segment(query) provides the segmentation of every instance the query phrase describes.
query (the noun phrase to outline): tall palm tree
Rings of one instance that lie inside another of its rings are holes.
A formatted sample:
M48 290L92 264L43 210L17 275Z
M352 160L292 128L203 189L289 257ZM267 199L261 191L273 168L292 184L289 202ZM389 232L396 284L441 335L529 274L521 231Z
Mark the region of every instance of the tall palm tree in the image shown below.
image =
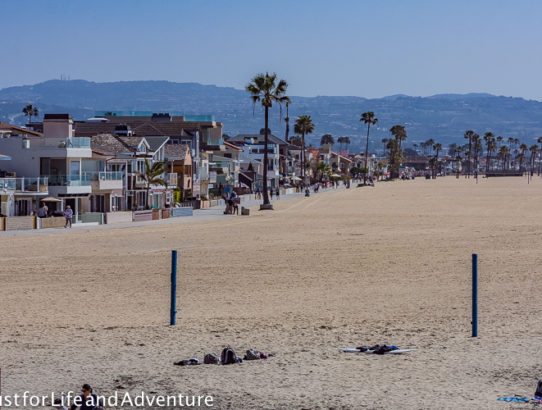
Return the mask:
M480 153L482 152L483 148L480 136L476 133L472 136L472 146L474 154L474 172L477 177L478 174L478 164Z
M442 149L442 144L440 143L435 143L433 146L433 150L437 151L436 152L435 159L434 163L436 167L437 165L438 167L439 153ZM436 170L434 166L433 169L432 177L435 178L436 178Z
M522 143L519 148L520 148L521 153L520 160L519 168L521 172L522 171L523 161L524 161L526 152L529 150L528 146L524 143Z
M349 137L348 136L344 136L346 137L343 137L343 140L346 147L346 150L348 150L348 146L349 146L351 142Z
M306 165L305 148L305 135L310 134L314 131L314 125L310 116L306 115L302 115L297 118L294 126L294 130L297 134L301 134L302 147L301 164L301 168L303 183L305 183L305 169Z
M530 147L529 150L531 152L530 163L530 170L531 176L532 176L534 172L534 168L536 156L538 152L538 146L535 144Z
M495 138L494 134L491 132L486 132L483 137L483 138L486 143L486 148L487 152L486 157L486 177L489 170L491 157L491 153L496 150Z
M328 144L332 146L334 143L335 142L333 136L330 134L324 134L321 138L320 145L322 146Z
M378 122L378 118L376 118L374 112L366 112L361 115L360 121L367 125L366 150L365 148L365 163L364 167L367 172L368 169L368 148L370 128L371 125L376 125ZM367 173L365 173L364 176L364 184L366 183L367 177Z
M30 104L26 106L25 106L22 111L28 118L29 123L31 123L31 118L34 117L32 116L37 117L39 113L37 108Z
M288 142L289 142L289 108L289 101L286 101L286 116L284 119L284 120L286 124L285 137L285 141Z
M472 138L475 134L473 130L469 130L465 132L464 137L464 138L468 140L467 162L467 174L470 178L471 171L471 167L472 147Z
M398 178L399 167L403 157L401 147L402 141L406 140L407 136L404 126L398 125L394 125L390 130L390 132L395 138L388 141L388 147L390 150L390 161L391 169L390 173L393 173L392 178Z
M275 102L280 105L283 103L290 102L289 98L285 95L288 85L286 81L281 79L277 83L277 75L274 73L270 74L266 72L265 74L257 74L245 88L250 94L254 105L260 101L265 111L264 145L265 144L264 150L263 183L263 205L260 209L273 209L270 203L268 193L267 168L268 170L268 134L269 110Z
M499 152L500 157L502 160L502 169L504 172L509 152L510 152L508 147L504 145L500 147Z
M459 178L461 161L461 153L464 151L463 146L457 146L455 147L456 163L456 178Z
M135 171L137 175L144 181L146 185L147 203L147 208L151 209L150 208L150 196L149 194L151 185L161 185L167 188L167 183L161 176L169 170L164 166L164 162L154 162L151 166L147 159L145 159L145 167L144 172Z

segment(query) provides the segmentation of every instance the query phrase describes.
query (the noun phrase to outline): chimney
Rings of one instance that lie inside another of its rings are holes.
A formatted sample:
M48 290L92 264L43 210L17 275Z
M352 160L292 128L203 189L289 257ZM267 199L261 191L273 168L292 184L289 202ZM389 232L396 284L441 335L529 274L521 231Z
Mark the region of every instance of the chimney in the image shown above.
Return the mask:
M45 114L43 122L43 133L45 138L69 138L73 137L73 121L70 114Z

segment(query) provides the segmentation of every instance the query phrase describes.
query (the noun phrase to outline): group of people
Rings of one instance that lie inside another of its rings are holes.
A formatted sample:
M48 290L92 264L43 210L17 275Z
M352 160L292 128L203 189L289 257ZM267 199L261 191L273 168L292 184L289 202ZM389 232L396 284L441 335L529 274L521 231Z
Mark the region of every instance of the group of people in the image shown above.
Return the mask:
M72 210L70 205L67 205L64 211L59 211L61 214L65 219L65 228L71 228L72 226L73 210ZM49 215L49 210L45 202L41 202L41 206L39 207L35 213L37 217L42 218L47 218Z
M224 198L226 204L226 208L224 212L224 214L232 214L236 213L238 216L239 212L239 207L240 199L238 198L236 193L232 189L232 191L228 196L228 192L223 194L223 200Z
M280 199L280 188L277 187L276 189L270 188L268 190L269 198L272 199L273 199L274 194L276 196L277 200ZM256 188L255 193L255 199L262 199L262 191L260 188Z

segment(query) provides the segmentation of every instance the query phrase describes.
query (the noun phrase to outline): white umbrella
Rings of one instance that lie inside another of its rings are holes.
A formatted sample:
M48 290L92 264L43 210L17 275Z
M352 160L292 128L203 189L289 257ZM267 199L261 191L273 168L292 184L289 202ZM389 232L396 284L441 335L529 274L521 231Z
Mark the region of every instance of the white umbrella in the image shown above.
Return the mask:
M330 177L336 178L340 178L340 175L339 175L335 173L329 176L332 176Z
M0 154L0 160L11 160L11 156L10 158L9 156Z
M53 197L46 197L46 198L39 200L42 202L62 202L61 200Z
M298 177L294 175L295 176L291 176L290 179L294 181L299 181L302 179Z

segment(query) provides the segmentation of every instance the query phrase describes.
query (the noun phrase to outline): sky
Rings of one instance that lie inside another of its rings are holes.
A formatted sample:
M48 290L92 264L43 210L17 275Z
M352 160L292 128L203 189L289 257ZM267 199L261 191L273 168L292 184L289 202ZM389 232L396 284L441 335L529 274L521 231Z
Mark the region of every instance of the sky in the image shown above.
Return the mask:
M480 92L542 100L542 23L542 1L534 0L375 1L353 0L275 0L271 1L255 0L94 0L0 0L0 13L2 17L0 88L31 84L63 77L100 82L128 80L167 80L177 82L193 82L243 88L255 74L266 71L275 72L289 83L289 95L298 96L334 95L374 98L397 94L425 96L443 93L461 93Z

